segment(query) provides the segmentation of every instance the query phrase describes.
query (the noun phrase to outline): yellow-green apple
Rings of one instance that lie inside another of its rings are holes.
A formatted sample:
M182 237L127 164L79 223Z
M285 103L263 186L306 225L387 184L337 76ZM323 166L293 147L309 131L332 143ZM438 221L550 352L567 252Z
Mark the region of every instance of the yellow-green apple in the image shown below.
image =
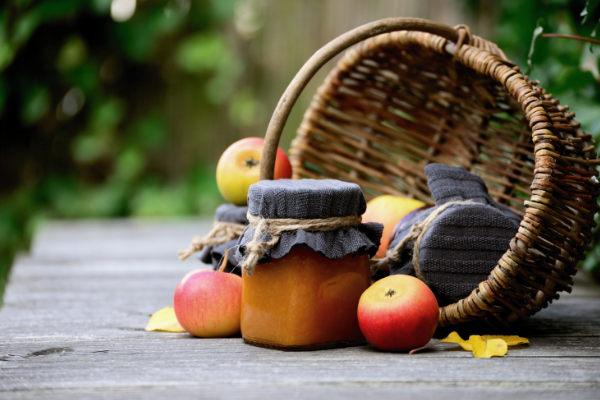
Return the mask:
M234 274L210 270L197 269L189 272L181 280L176 288L173 301L175 314L179 323L186 331L195 336L204 337L226 337L234 335L240 332L240 321L242 290L242 278Z
M426 284L414 277L407 275L391 275L376 282L363 293L360 299L357 313L360 328L367 340L379 349L393 351L400 351L413 349L425 345L432 337L437 326L439 310L437 301L433 293Z
M382 223L384 227L380 245L374 258L383 258L390 245L391 235L396 226L408 213L425 205L422 201L413 199L390 195L383 195L374 198L367 203L366 210L362 217L362 222L377 222Z
M251 185L259 181L261 156L265 139L261 138L252 137L240 140L229 146L221 156L217 166L216 177L219 190L223 197L228 201L236 205L247 205L247 200L248 190ZM288 179L292 177L292 169L290 161L284 151L278 148L276 155L274 174L274 179Z

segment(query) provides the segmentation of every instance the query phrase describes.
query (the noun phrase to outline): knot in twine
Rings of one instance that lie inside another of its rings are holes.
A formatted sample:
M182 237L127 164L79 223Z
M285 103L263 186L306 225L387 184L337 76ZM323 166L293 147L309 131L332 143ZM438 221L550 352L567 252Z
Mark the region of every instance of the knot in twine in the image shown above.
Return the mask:
M414 241L413 250L413 257L412 261L415 271L416 277L426 284L426 278L420 267L420 248L421 242L430 227L436 218L451 205L456 204L481 204L470 200L462 201L448 202L436 209L422 221L414 224L408 234L393 248L388 250L384 258L380 259L373 259L370 261L371 275L373 275L381 268L392 263L396 263L401 261L400 255L404 249L410 242Z
M205 247L210 247L226 243L241 236L246 226L242 224L225 222L219 221L215 221L214 225L211 231L203 238L199 236L194 237L188 249L186 250L179 250L178 255L180 260L183 261L195 252L200 251Z
M248 212L247 217L251 225L255 231L252 240L246 244L246 255L241 266L248 276L252 275L259 260L267 251L275 246L279 241L281 233L288 231L295 231L299 230L312 231L320 231L324 232L344 228L354 227L358 225L362 222L361 216L355 215L343 217L337 217L318 219L293 219L289 218L273 219L266 219L252 214ZM266 241L260 239L266 235L270 236L270 240Z

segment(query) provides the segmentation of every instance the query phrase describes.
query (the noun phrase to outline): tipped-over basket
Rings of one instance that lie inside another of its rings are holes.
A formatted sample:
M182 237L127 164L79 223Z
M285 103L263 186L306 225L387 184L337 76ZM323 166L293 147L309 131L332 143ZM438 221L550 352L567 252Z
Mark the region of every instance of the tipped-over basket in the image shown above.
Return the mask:
M495 200L509 207L522 217L519 230L487 279L467 297L440 310L439 327L454 325L476 320L506 327L519 320L526 320L559 296L560 291L570 292L577 264L589 248L599 186L595 166L599 163L591 136L582 132L571 111L536 83L527 79L496 45L473 35L467 26L450 27L425 20L394 18L370 23L340 36L319 50L298 73L280 100L268 127L260 179L272 179L276 149L284 125L291 109L303 88L320 67L337 54L353 45L329 75L314 97L292 146L291 153L295 177L333 178L354 182L362 187L367 197L383 194L407 196L432 203L423 167L432 162L461 166L483 178Z

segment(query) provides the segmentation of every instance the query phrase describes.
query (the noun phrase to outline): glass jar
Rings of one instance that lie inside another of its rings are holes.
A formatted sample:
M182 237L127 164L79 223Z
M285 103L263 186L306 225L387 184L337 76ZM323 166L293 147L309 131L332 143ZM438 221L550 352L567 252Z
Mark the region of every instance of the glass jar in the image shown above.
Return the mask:
M379 245L383 228L381 224L360 222L367 205L359 185L333 180L301 180L262 181L251 185L248 196L248 217L250 224L237 242L235 258L244 269L241 320L242 338L250 344L287 350L305 350L357 345L365 342L358 324L357 311L360 296L371 285L369 257L374 255Z
M243 275L243 286L241 324L242 336L247 343L286 349L319 349L363 344L365 341L358 324L357 309L360 296L370 286L369 255L350 255L337 260L330 260L303 244L294 248L284 257L259 266L251 276Z

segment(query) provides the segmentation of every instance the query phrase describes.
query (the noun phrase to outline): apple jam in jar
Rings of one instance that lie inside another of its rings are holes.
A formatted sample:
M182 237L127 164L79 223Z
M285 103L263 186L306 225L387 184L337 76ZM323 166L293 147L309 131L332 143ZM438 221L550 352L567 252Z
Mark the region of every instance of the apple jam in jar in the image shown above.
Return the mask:
M334 180L306 180L263 181L251 186L249 194L249 218L251 223L240 239L236 256L244 269L241 320L242 338L250 344L287 350L306 350L357 345L365 342L358 325L357 310L360 296L370 285L369 257L377 251L383 226L375 223L361 224L360 217L365 209L364 196L357 185ZM257 265L248 267L253 240L260 237L264 243L278 237L277 243L270 247L259 257ZM281 227L282 232L271 231L266 233L264 219ZM302 226L307 229L286 230L285 224L296 227Z

